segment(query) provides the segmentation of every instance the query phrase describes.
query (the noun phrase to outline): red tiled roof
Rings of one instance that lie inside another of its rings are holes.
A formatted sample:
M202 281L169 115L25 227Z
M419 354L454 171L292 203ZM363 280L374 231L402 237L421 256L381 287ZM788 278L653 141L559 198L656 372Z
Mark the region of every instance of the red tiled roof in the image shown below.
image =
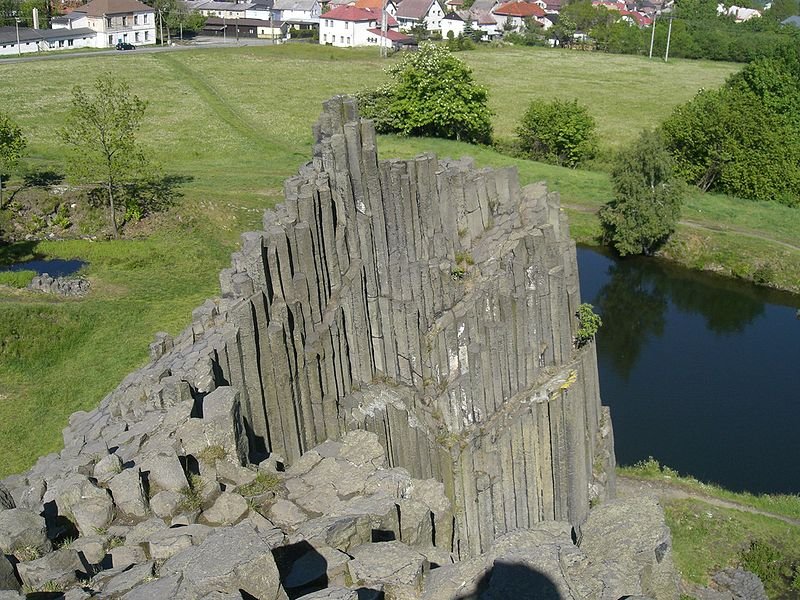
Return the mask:
M367 8L360 8L348 5L349 6L338 6L324 13L319 17L322 19L327 19L356 22L371 21L380 21L381 15L379 10L374 11Z
M412 37L394 30L387 30L384 35L380 28L373 28L368 30L374 34L384 37L393 42L402 42L411 40L415 39Z
M352 5L358 8L371 9L379 11L382 10L387 0L356 0Z
M545 15L545 11L538 5L526 2L518 1L513 1L499 5L492 10L494 14L505 16L522 17L541 17Z
M92 1L75 9L76 12L81 12L94 17L107 15L140 12L155 12L153 8L142 3L137 0L92 0Z

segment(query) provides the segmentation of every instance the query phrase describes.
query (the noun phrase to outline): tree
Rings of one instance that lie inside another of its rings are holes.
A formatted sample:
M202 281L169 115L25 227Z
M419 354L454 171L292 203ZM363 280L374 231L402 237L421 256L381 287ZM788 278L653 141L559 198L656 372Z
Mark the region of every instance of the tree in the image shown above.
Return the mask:
M606 238L621 256L632 254L652 254L673 232L678 221L684 194L684 184L674 173L672 157L666 148L660 133L656 131L643 131L632 147L618 154L611 174L615 197L600 209L600 219Z
M593 339L602 325L602 320L600 316L593 312L593 304L583 303L579 307L576 316L578 320L578 328L575 339L575 346L579 348L585 345Z
M119 229L117 217L117 193L126 185L141 178L149 165L137 143L136 135L141 125L146 108L146 102L131 94L129 86L123 81L117 80L109 73L96 78L94 93L89 93L77 85L73 90L72 105L64 128L60 131L61 139L73 148L69 169L74 178L94 183L102 183L109 210L115 237L118 237Z
M521 150L530 158L565 166L574 167L584 160L593 157L596 152L596 123L586 107L578 104L577 100L568 101L556 99L550 102L542 100L534 100L526 111L517 130L517 134Z
M26 147L27 142L20 128L4 114L0 112L0 209L3 209L3 177L16 167L19 160L22 156Z
M405 54L398 63L387 70L394 81L386 86L359 94L359 105L362 113L365 117L374 119L376 128L379 132L397 132L405 135L447 138L476 143L490 143L492 132L487 90L473 81L471 69L448 50L445 46L426 43L421 45L418 52Z
M704 191L713 190L756 200L776 200L790 206L800 205L800 121L796 118L800 111L800 65L796 51L780 59L759 59L730 77L722 89L698 92L692 101L676 108L662 126L667 146L672 153L680 176Z

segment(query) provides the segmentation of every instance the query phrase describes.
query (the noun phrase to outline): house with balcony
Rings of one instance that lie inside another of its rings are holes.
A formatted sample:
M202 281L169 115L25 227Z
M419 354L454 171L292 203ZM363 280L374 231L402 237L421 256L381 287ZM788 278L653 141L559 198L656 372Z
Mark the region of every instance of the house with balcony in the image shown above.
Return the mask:
M93 0L71 12L68 16L54 19L51 24L54 29L75 29L88 28L95 32L92 48L112 48L119 42L137 45L150 45L156 43L156 21L154 9L136 0Z

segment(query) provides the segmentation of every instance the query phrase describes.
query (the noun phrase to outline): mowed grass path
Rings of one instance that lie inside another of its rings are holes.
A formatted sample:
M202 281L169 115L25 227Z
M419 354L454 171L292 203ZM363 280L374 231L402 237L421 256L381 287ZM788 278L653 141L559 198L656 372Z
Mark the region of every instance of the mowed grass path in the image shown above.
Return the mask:
M166 172L191 177L181 204L158 220L153 234L137 240L48 242L23 250L51 256L84 258L91 263L86 272L95 288L84 301L61 301L19 292L0 292L0 476L27 468L39 455L60 448L60 431L71 411L94 407L126 374L147 360L147 344L156 330L178 331L188 323L192 308L217 292L217 272L226 265L241 232L258 227L263 209L282 199L282 181L310 158L311 131L322 101L335 94L353 92L385 81L384 66L374 50L346 50L300 45L203 50L140 55L136 53L0 65L0 106L26 131L30 144L26 167L61 169L65 153L56 133L67 112L73 84L89 85L104 71L125 80L150 104L141 139ZM517 120L532 97L579 97L597 119L604 149L611 149L634 138L641 128L653 126L677 104L690 99L700 87L717 87L737 65L681 61L665 64L640 58L551 50L513 48L462 53L458 56L474 67L476 79L489 87L497 135L511 138ZM565 201L594 208L607 199L611 191L605 173L576 171L507 158L487 149L438 140L406 139L387 136L381 140L382 157L431 151L450 156L473 155L481 165L517 164L523 183L546 179L551 188L560 190ZM576 212L574 230L584 237L594 236L592 216ZM0 249L0 262L11 260Z

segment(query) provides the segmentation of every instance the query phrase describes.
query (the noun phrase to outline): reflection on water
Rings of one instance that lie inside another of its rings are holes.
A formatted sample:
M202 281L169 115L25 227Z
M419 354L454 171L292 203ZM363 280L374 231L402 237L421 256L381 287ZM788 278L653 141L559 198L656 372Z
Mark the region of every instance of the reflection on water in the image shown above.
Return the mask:
M46 273L53 277L63 277L73 275L88 263L77 259L45 259L43 260L34 260L17 263L4 268L0 268L0 271L34 271L40 275Z
M612 407L618 460L627 465L652 455L675 469L735 489L746 489L756 492L800 492L800 471L795 464L800 452L800 343L800 323L795 315L800 298L680 268L649 259L618 261L583 247L578 251L583 301L594 304L604 323L597 337L601 387L604 402Z

